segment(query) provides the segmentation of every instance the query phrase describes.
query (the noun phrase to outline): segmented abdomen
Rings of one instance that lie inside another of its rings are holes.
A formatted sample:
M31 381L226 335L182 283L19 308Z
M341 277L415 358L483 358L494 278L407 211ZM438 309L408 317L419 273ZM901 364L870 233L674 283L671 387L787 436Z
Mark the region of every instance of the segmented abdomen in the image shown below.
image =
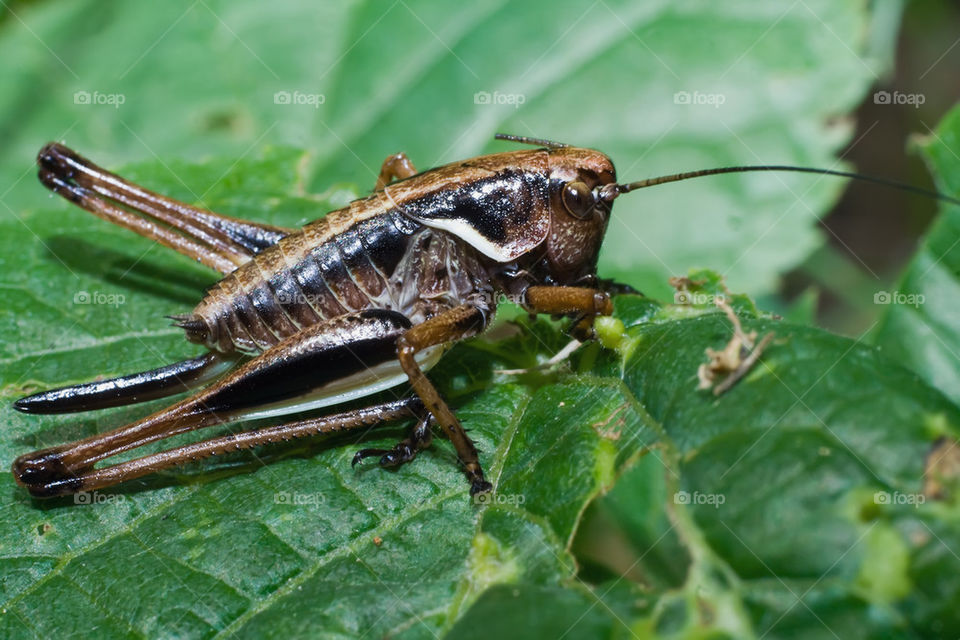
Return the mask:
M187 320L180 323L187 331L188 338L222 352L257 353L296 333L300 329L323 320L368 308L398 309L397 288L391 286L390 279L407 251L413 235L423 227L397 211L380 211L375 215L357 215L370 201L359 201L349 207L310 224L260 253L209 289L204 299Z

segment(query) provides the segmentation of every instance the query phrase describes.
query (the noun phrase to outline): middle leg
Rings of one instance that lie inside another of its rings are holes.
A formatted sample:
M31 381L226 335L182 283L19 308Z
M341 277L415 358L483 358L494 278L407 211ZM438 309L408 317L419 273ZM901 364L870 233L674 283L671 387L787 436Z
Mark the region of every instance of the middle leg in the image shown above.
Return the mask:
M475 305L465 304L441 313L406 331L397 341L397 355L414 391L419 397L453 444L471 485L471 496L492 490L492 486L484 477L477 450L455 415L423 372L415 358L417 352L439 345L464 339L479 334L487 325L487 315L485 310Z

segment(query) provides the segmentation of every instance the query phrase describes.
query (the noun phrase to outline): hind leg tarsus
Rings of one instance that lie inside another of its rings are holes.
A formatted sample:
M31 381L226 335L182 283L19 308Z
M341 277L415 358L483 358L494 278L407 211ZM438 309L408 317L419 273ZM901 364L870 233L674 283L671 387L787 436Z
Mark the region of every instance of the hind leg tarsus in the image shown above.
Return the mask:
M385 468L395 468L413 460L419 452L426 448L431 444L433 436L430 426L432 418L428 415L420 418L412 428L409 435L398 443L391 449L384 449L368 448L357 451L350 465L354 466L364 459L369 457L380 456L379 465Z

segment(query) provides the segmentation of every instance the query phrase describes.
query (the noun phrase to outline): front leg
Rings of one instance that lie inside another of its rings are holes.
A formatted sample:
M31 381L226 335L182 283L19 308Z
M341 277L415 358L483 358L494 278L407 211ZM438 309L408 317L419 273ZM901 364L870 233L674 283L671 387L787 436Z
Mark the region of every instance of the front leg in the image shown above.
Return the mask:
M594 319L599 315L610 315L613 311L613 305L609 294L594 288L557 286L530 286L524 293L524 308L533 313L544 313L554 315L574 315L575 321L572 331L575 337L584 339L592 337Z
M456 307L431 318L405 332L397 341L397 355L402 368L406 373L413 389L453 444L471 485L471 496L492 490L492 486L484 477L476 448L452 411L420 368L414 357L417 352L430 347L464 339L482 332L487 323L487 315L484 309L468 304Z

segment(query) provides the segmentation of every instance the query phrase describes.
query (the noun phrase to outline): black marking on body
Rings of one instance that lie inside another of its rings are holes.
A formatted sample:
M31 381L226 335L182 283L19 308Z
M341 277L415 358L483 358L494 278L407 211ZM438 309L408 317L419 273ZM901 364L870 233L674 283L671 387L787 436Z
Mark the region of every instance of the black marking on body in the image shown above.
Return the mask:
M323 326L321 330L305 336L284 358L264 362L230 385L217 390L204 400L204 407L212 412L236 413L242 410L299 397L336 380L359 373L396 358L396 341L411 325L410 321L400 313L384 310L368 310L336 319L336 324Z
M395 270L407 250L409 243L409 238L423 225L392 209L390 212L365 220L357 226L359 238L372 264L382 275L389 277Z
M281 275L294 281L299 288L302 295L299 299L295 296L291 299L291 303L297 305L309 303L321 317L330 317L331 313L330 309L339 309L341 314L346 311L337 301L332 291L327 287L324 270L314 256L314 252L310 251L294 266Z
M339 250L344 267L352 274L359 274L371 268L372 264L368 257L366 252L360 239L360 233L356 227L353 227L334 237L333 240L336 244Z
M531 220L541 202L546 202L548 185L546 178L539 173L527 171L505 170L495 175L434 192L403 204L403 210L416 219L425 221L457 220L465 222L479 234L494 244L502 245L510 240L516 229L521 228Z
M290 319L281 306L269 285L269 280L250 290L248 296L254 308L273 334L278 337L292 333L299 329Z
M257 225L249 225L239 221L231 225L224 224L218 219L212 219L211 223L236 242L256 254L274 245L288 234L282 232L264 228Z

